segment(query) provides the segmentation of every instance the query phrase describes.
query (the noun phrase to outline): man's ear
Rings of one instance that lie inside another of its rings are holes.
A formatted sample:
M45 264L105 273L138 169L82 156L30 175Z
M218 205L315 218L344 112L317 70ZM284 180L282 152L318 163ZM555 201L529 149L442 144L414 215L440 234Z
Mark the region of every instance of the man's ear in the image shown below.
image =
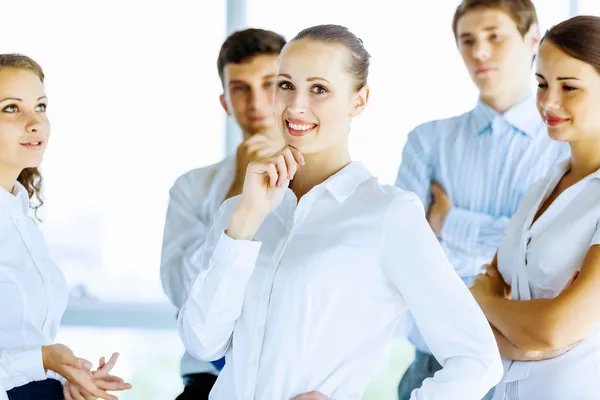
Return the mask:
M540 29L538 24L534 23L531 26L525 36L524 39L529 45L533 53L537 54L541 40L541 36Z
M225 97L224 93L219 96L220 102L224 110L227 114L229 116L230 114L227 103Z

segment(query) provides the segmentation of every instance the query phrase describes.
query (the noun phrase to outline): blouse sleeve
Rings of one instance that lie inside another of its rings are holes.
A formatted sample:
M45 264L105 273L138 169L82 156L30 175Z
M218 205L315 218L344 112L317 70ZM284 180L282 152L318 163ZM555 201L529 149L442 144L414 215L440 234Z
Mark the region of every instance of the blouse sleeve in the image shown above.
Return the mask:
M45 379L46 375L43 367L41 346L21 347L15 342L15 338L20 337L25 313L21 290L11 278L6 269L0 264L0 319L0 387L7 391L15 387L24 385L30 382Z
M399 292L431 351L443 368L431 378L425 380L420 388L412 392L411 400L455 400L480 399L501 379L503 368L493 333L484 315L466 286L455 272L426 220L423 207L419 199L413 194L404 193L396 198L390 206L384 224L384 239L382 243L382 268Z

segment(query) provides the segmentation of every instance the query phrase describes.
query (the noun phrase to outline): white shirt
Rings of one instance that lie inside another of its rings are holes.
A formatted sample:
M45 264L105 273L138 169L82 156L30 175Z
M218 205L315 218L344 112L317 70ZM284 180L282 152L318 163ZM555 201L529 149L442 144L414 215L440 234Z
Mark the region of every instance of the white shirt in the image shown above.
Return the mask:
M0 400L9 400L5 390L2 386L2 382L0 380Z
M21 386L33 381L43 380L49 377L58 378L52 373L45 375L41 354L41 347L53 343L68 300L67 284L61 272L51 259L41 233L35 221L29 215L29 200L25 189L17 183L12 194L0 187L0 375L0 387L7 391L14 387Z
M580 270L590 246L600 243L600 171L585 178L561 193L535 223L531 225L535 215L569 168L569 161L561 164L548 176L530 189L510 223L498 253L498 267L505 281L512 286L512 296L517 300L528 300L540 298L554 298L562 291L575 272ZM582 343L560 357L538 362L518 362L504 361L505 373L502 383L498 386L494 399L519 400L590 400L600 398L600 331L597 326Z
M360 399L380 361L389 340L408 307L431 350L445 368L412 394L412 399L479 400L501 377L501 363L496 344L487 321L466 287L455 272L426 221L423 207L417 196L394 187L379 184L360 163L352 163L322 184L315 187L297 203L295 195L288 188L281 203L265 220L256 235L256 241L233 240L224 233L239 197L226 201L221 208L209 235L201 262L201 269L178 319L180 334L188 351L200 358L216 359L227 353L227 362L210 395L211 400L288 399L299 394L316 390L335 400Z
M418 194L427 210L431 204L431 182L435 181L443 187L453 204L443 223L439 238L442 247L457 272L469 287L485 263L493 259L504 236L504 231L527 189L544 177L559 162L568 158L570 150L568 144L550 140L546 127L537 110L535 95L527 98L501 115L479 99L475 108L467 113L446 119L430 121L415 128L408 136L395 186ZM410 326L410 340L420 352L429 352L417 330Z
M170 197L163 238L163 244L161 262L161 278L164 291L178 310L184 305L193 282L200 271L199 259L209 230L213 222L213 218L224 200L234 180L236 161L234 157L229 157L219 163L203 168L193 170L179 177L170 191ZM186 352L181 361L181 375L207 372L217 374L216 370L210 362L199 361Z

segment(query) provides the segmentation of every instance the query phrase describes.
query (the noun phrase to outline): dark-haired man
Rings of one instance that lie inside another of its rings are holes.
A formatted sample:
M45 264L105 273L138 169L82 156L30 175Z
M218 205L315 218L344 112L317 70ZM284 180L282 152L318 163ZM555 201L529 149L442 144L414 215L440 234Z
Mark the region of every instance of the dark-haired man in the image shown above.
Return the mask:
M201 251L215 213L223 202L228 198L241 194L247 165L251 161L269 156L279 150L284 145L282 136L277 132L273 114L273 100L278 56L285 43L285 39L277 33L260 29L246 29L232 34L223 42L216 65L224 90L219 100L227 114L235 120L243 133L243 141L239 146L235 156L228 157L216 164L190 171L178 178L171 189L163 240L161 263L161 277L163 289L178 310L185 304L190 289L199 272ZM206 400L224 361L210 362L195 359L191 354L186 353L181 362L181 372L185 387L184 391L176 400Z
M536 108L535 99L531 92L532 61L540 41L536 10L531 0L463 0L456 9L452 25L457 47L468 71L479 92L479 101L474 109L456 117L428 122L417 127L408 136L395 186L418 194L428 211L428 220L457 273L469 287L485 263L490 263L502 239L510 218L515 213L524 194L531 185L543 177L560 161L568 157L568 147L550 139L545 126ZM415 359L404 375L399 386L399 400L409 400L414 389L421 387L423 381L442 369L441 360L436 360L419 333L417 324L412 322L409 337L416 348ZM494 392L489 392L484 399L489 400ZM440 334L445 335L441 326Z

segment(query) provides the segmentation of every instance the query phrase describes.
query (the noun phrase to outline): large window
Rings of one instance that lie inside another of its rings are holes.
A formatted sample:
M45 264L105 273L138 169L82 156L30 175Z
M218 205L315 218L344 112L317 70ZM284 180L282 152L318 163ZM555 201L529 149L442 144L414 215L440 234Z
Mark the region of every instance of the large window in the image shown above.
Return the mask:
M72 0L57 0L32 6L31 2L6 2L2 7L4 39L0 44L0 51L25 53L40 62L46 73L52 136L43 166L46 202L43 229L52 254L65 273L71 286L103 299L136 300L163 299L159 278L159 261L163 226L169 188L179 174L222 158L224 151L224 118L218 99L221 89L216 67L216 57L225 33L225 11L223 2L158 2L109 0L91 3Z
M72 295L85 298L72 303L57 340L70 345L80 355L93 359L116 350L123 354L115 372L133 382L135 388L120 399L171 399L180 388L178 363L183 349L174 329L174 317L160 286L159 267L162 233L169 189L176 177L190 169L212 163L224 157L224 118L218 99L221 89L216 69L216 57L226 31L226 1L185 1L157 2L138 0L89 2L74 0L4 2L1 9L3 38L0 53L17 52L32 56L45 68L53 134L43 167L46 205L43 210L43 229L53 257L66 274ZM392 4L383 0L246 0L246 25L279 31L289 39L303 28L320 23L344 24L362 38L372 57L370 106L353 124L350 150L387 184L394 180L407 132L420 123L465 112L475 105L477 94L457 52L451 29L452 14L459 0L426 0ZM387 364L382 365L366 398L382 400L395 399L395 385L412 355L406 343L397 343ZM542 31L569 16L571 0L536 0ZM579 0L579 12L600 14L597 0Z
M116 371L133 382L135 389L124 395L123 399L172 399L179 388L179 359L183 350L175 329L175 315L166 307L167 301L160 286L159 267L162 234L169 189L176 177L190 169L217 161L224 156L224 115L218 100L221 89L216 67L217 54L226 33L225 1L184 1L160 2L137 0L107 0L96 2L73 0L4 1L1 8L3 38L0 42L0 52L18 52L34 57L45 69L52 136L43 166L46 204L43 209L41 225L52 255L65 274L73 295L93 297L97 301L84 301L85 309L67 312L65 323L72 325L135 325L156 326L156 314L171 325L169 330L146 330L133 328L61 327L57 340L69 345L81 356L96 358L113 350L123 354ZM161 303L142 321L133 302Z
M558 23L569 18L572 5L572 0L534 0L538 14L542 37L546 30L547 30Z
M600 16L600 1L596 0L579 0L578 13L584 15L591 15Z

